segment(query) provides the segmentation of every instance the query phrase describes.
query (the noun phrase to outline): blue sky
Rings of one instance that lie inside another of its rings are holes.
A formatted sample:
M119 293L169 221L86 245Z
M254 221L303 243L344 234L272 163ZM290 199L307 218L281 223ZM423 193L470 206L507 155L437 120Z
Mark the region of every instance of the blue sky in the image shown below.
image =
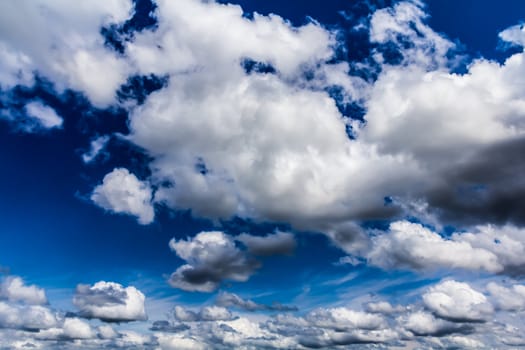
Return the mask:
M523 320L525 309L525 207L524 158L525 113L523 1L451 1L289 1L111 0L74 3L37 0L0 3L0 198L0 348L252 349L365 348L510 348L525 345Z

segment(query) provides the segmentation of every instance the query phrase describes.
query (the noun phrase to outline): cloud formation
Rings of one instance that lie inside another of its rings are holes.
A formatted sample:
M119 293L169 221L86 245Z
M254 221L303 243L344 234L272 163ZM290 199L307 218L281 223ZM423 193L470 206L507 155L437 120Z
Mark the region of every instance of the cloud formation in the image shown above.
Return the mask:
M110 322L125 322L141 320L147 320L144 303L145 298L144 294L132 286L124 287L117 283L100 281L91 286L81 284L77 286L73 300L73 304L79 309L79 315L88 318L97 318L103 321Z
M0 300L6 300L9 302L20 302L31 305L42 305L47 304L47 298L44 290L34 285L26 285L21 277L9 275L1 279L0 286Z
M136 216L140 224L148 224L152 222L154 218L154 209L152 203L152 192L148 183L140 180L133 174L124 168L115 168L112 172L105 175L102 184L95 187L91 196L91 200L102 208L115 213L122 213Z
M187 240L178 240L172 239L169 244L170 248L182 259L187 262L177 269L169 278L169 283L174 287L189 291L211 292L219 287L220 283L224 280L228 280L242 282L247 280L253 274L260 264L255 260L237 247L232 237L223 233L218 231L212 232L201 232L194 237Z
M446 280L430 288L427 292L422 295L424 305L437 316L444 319L456 322L480 322L485 321L493 314L493 307L483 294L471 288L468 284L459 282L452 280Z

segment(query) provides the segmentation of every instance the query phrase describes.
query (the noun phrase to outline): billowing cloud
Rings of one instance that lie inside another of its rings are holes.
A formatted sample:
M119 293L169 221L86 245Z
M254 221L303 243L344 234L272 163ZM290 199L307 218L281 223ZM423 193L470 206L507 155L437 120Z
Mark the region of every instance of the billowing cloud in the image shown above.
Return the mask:
M154 209L152 203L152 192L148 183L140 180L126 169L122 168L115 168L113 171L105 176L102 183L95 188L91 196L91 200L102 208L115 213L122 213L136 216L140 224L148 224L152 222L154 218Z
M20 305L12 304L0 301L0 328L8 328L30 330L37 331L43 329L48 329L54 327L58 324L57 316L48 307L37 305Z
M474 248L468 243L445 239L438 234L419 224L403 221L390 224L389 232L374 238L372 248L367 257L370 264L386 268L397 268L401 267L419 269L460 268L477 270L482 269L492 272L499 272L502 268L495 253L479 248Z
M0 283L0 300L4 299L10 302L20 302L32 305L40 305L47 304L47 298L44 290L34 285L26 285L20 276L5 276Z
M73 303L79 310L79 315L88 318L96 318L108 322L127 322L147 319L144 303L145 299L144 294L132 286L128 287L124 287L118 283L101 281L96 283L92 286L88 285L78 285L73 299Z
M485 321L492 316L493 308L487 298L481 293L473 289L466 283L459 282L452 280L447 280L432 287L422 296L425 306L437 316L444 319L456 322L480 322Z
M519 284L515 284L508 287L504 286L494 282L490 282L487 286L487 289L491 295L493 300L495 304L499 309L511 311L518 311L525 310L525 285Z
M221 292L217 297L215 303L220 306L229 307L235 307L243 310L250 311L296 311L299 309L297 307L284 305L280 303L275 302L270 305L257 303L251 300L247 300L242 298L236 294L227 292Z
M510 225L499 227L490 225L473 227L469 232L456 232L446 238L420 224L403 221L391 223L388 232L379 234L372 238L371 248L367 255L368 263L384 268L406 268L418 270L458 269L477 270L483 270L488 272L515 275L523 275L525 271L525 241L522 229Z
M264 236L257 236L243 233L235 237L236 240L242 242L247 248L250 253L261 256L274 255L287 255L292 254L296 246L296 242L293 234L284 232L276 232L275 234L271 234Z
M185 240L178 240L172 239L169 244L170 248L182 259L187 262L177 269L170 277L169 283L174 287L190 291L210 292L218 288L220 284L223 280L229 280L242 282L247 280L253 274L260 264L237 247L232 237L223 233L218 231L212 232L201 232L191 239Z

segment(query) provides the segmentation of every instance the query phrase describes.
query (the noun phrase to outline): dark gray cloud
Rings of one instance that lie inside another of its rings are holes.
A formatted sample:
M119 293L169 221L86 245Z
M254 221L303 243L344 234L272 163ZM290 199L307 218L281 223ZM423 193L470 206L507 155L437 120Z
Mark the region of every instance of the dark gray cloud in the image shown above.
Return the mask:
M243 243L251 254L262 256L279 255L289 255L293 253L296 247L296 243L293 233L277 232L275 234L271 234L264 236L256 236L245 233L238 235L235 239Z
M434 188L425 195L432 207L437 208L441 218L445 221L465 225L492 223L498 224L513 223L519 225L525 225L525 179L517 174L525 174L525 138L520 137L501 142L485 147L459 163L445 170L442 175L442 181L438 182Z
M242 309L248 311L278 311L282 312L291 311L296 311L299 309L294 306L290 306L275 302L269 305L257 303L251 300L246 300L235 294L226 292L221 292L217 297L215 303L220 306L227 307L234 307Z

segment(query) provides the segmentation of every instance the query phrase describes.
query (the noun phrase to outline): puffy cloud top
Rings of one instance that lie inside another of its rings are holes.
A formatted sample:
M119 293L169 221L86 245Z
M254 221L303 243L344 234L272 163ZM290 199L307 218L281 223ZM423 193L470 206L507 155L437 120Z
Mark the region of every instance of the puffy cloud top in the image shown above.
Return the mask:
M104 321L111 322L124 322L142 320L147 320L144 303L145 299L144 294L132 286L128 287L124 287L118 283L99 281L92 286L86 285L78 285L73 299L73 303L79 310L79 314L84 317L91 318L97 318Z
M140 180L126 169L122 168L115 168L113 171L105 176L102 183L95 188L91 196L91 200L98 205L107 210L117 213L123 213L136 216L140 224L148 224L152 222L154 218L154 209L152 203L152 194L151 189L148 183Z

